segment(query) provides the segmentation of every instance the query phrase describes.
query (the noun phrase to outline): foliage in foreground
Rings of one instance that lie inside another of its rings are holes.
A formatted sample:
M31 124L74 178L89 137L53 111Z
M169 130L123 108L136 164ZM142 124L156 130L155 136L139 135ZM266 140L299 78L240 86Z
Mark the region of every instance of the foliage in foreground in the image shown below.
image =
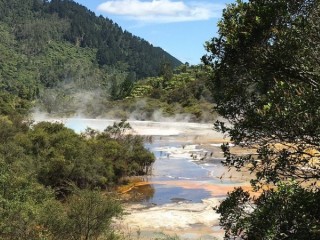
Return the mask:
M239 169L247 167L257 175L252 181L253 188L257 190L266 185L274 186L274 190L265 190L256 200L240 189L231 193L218 209L221 214L221 223L226 231L226 238L257 239L320 239L319 188L320 168L319 163L320 141L320 83L319 52L320 40L319 36L320 26L319 22L320 8L319 1L308 0L290 1L279 0L271 1L253 0L244 2L240 0L226 8L219 24L219 36L206 44L210 55L203 56L203 61L214 69L212 77L214 97L217 104L216 110L231 123L231 127L221 122L215 124L218 129L230 135L232 141L237 145L257 149L256 154L241 156L231 154L228 145L223 146L226 158L225 165Z
M319 227L320 223L319 219L320 209L319 205L320 197L320 191L316 192L303 188L296 183L279 183L276 190L264 191L258 198L254 199L250 198L250 194L239 188L228 194L227 199L217 208L217 212L221 214L220 222L226 231L225 235L227 239L237 236L243 239L318 239L320 232Z
M58 123L43 122L33 125L14 116L0 116L0 219L0 239L96 239L103 236L108 239L112 239L116 237L110 225L113 218L121 216L122 211L119 201L104 190L109 190L125 176L144 173L154 160L154 156L143 147L143 141L142 137L123 134L130 126L124 122L116 123L101 133L88 129L84 134L80 135Z

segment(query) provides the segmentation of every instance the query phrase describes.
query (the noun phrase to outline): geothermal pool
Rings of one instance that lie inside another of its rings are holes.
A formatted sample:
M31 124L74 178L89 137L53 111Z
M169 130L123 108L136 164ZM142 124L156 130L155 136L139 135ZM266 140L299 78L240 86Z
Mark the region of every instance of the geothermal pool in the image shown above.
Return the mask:
M223 239L223 232L218 225L218 216L212 209L226 196L227 192L232 190L235 186L248 186L249 174L230 171L220 164L223 157L220 146L223 142L227 141L222 134L215 132L212 124L207 124L180 122L129 121L135 133L141 135L152 136L152 142L146 142L145 146L156 155L156 160L153 166L151 175L143 177L140 184L127 194L130 199L125 205L127 213L122 220L116 222L116 226L130 236L139 235L139 239L150 239L161 236L160 232L172 235L177 235L182 239ZM79 133L88 127L102 131L108 126L113 124L114 120L94 119L60 119L64 124Z

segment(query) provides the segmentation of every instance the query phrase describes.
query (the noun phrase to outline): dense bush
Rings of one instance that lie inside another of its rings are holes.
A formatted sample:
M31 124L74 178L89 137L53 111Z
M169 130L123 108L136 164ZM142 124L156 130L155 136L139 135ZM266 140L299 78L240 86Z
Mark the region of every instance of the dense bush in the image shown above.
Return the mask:
M43 122L31 125L26 121L13 120L7 116L1 116L0 121L1 136L0 147L0 215L1 219L0 228L0 239L94 239L105 234L111 237L114 236L110 225L112 218L121 215L121 207L115 199L107 193L120 181L122 177L146 173L154 160L154 156L143 147L143 138L125 133L130 127L126 122L120 122L100 133L89 129L80 136L60 123Z

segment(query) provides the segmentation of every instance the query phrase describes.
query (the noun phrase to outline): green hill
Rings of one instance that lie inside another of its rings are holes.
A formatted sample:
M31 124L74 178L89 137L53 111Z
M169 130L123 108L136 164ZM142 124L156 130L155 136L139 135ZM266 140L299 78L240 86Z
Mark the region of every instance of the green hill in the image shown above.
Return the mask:
M98 17L86 8L70 0L54 0L50 1L42 0L0 0L0 20L6 23L10 26L15 37L18 41L26 43L28 54L34 55L39 53L44 45L51 41L67 42L82 48L92 48L95 52L95 59L92 59L101 66L106 65L126 65L126 71L135 72L138 78L150 76L156 76L159 72L159 67L162 61L169 61L173 67L179 66L181 62L160 48L152 46L150 43L123 30L115 23L111 20L100 16Z
M133 81L144 77L157 76L160 71L160 67L163 62L169 62L174 68L182 63L160 48L153 46L146 41L123 30L115 23L108 19L101 16L97 16L86 8L70 0L54 0L50 1L34 0L0 0L0 86L2 94L10 94L22 100L31 101L37 99L46 104L54 99L63 104L63 100L76 92L98 89L107 97L113 81L121 82L128 75L132 76ZM50 105L47 110L50 112Z
M0 0L0 114L13 114L17 112L25 112L31 106L37 106L42 111L61 116L69 116L77 114L93 117L101 117L151 119L160 112L166 117L172 117L178 113L180 119L189 119L193 121L208 120L212 118L211 114L212 104L210 92L207 87L207 75L201 66L192 66L184 65L178 60L160 48L152 46L150 43L123 30L111 20L101 16L97 16L86 8L70 0L54 0L50 1L38 0Z

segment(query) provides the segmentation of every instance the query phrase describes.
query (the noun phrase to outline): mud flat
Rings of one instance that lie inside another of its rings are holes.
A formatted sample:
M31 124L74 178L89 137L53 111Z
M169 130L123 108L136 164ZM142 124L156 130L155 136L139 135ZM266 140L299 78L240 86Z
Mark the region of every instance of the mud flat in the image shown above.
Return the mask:
M215 212L213 208L219 205L220 201L225 197L227 192L232 190L237 185L249 189L249 185L245 183L232 185L217 184L217 185L207 182L177 181L159 182L148 182L147 185L158 184L163 184L167 189L179 187L192 194L200 190L203 190L210 193L210 197L205 198L197 202L189 200L197 196L175 197L170 198L171 203L157 204L149 199L148 203L140 201L144 203L128 203L125 205L126 215L120 220L116 222L116 227L121 230L130 235L142 239L152 239L161 236L160 232L172 236L177 236L181 239L223 239L224 232L219 226L219 215ZM172 196L179 193L171 192ZM137 189L141 188L142 184Z
M173 123L149 123L146 129L139 123L135 129L138 134L153 135L153 142L145 145L155 154L157 159L153 167L152 175L145 178L143 183L132 189L132 201L126 204L126 214L121 221L116 222L117 227L131 236L141 239L150 239L161 238L162 233L178 237L183 240L210 239L223 239L224 232L219 225L219 215L213 210L227 194L237 186L241 186L246 189L250 189L249 181L251 177L249 173L243 172L230 171L221 165L223 155L220 148L221 144L228 141L223 135L212 130L212 125L208 124Z
M223 231L218 228L218 221L219 215L214 212L212 208L218 204L218 198L209 198L200 203L190 203L180 202L148 207L140 204L131 204L126 207L128 214L121 221L117 222L117 226L121 229L126 231L134 236L140 235L140 239L151 239L157 235L157 233L163 233L171 235L177 235L182 239L213 239L215 236L221 239L223 235Z

